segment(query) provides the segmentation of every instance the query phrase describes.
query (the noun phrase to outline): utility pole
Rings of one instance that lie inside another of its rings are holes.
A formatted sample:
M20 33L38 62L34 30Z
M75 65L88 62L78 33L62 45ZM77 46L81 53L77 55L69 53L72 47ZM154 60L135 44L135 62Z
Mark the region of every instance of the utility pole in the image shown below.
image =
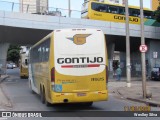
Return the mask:
M145 56L145 52L142 52L141 55L142 70L142 85L143 97L145 100L146 96L146 68L145 64L146 66ZM141 23L141 45L145 45L144 32L144 21L143 17L144 19L143 8L143 0L140 0L140 17L141 21L140 19Z
M131 73L130 68L131 70L130 57L130 44L129 29L129 19L128 4L128 0L125 0L125 12L126 24L125 22L126 26L126 68L127 82L127 87L131 87Z
M21 11L23 14L23 0L21 0Z
M71 17L71 12L70 3L71 5L70 0L68 0L68 16Z

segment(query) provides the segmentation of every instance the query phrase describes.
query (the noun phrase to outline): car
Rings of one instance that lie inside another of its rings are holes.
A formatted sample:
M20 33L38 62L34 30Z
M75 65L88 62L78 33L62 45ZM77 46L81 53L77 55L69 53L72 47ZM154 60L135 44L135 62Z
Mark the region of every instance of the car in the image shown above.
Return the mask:
M160 80L160 67L153 67L152 71L151 72L151 80Z
M12 68L16 68L17 67L15 63L9 63L14 67Z
M13 65L11 64L7 64L7 69L13 69Z

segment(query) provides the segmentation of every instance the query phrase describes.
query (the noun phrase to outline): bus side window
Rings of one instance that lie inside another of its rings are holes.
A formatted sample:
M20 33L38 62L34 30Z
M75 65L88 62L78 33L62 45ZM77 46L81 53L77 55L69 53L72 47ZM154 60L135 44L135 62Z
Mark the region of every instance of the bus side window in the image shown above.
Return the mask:
M46 42L46 46L45 50L46 54L46 61L50 60L49 59L50 46L50 37Z
M118 7L112 6L108 6L108 12L116 14L118 13Z
M130 8L129 10L130 16L133 16L138 17L140 15L140 11L137 9Z
M42 58L42 62L45 62L45 55L46 57L45 48L45 42L44 42L41 44L42 48L42 55L41 53Z
M42 54L41 56L42 50L42 48L39 44L38 49L38 57L37 62L41 62L42 60Z
M29 60L25 59L25 65L28 65L28 61Z
M123 7L119 7L119 14L124 15L125 13L125 11Z
M144 18L153 19L153 12L149 11L144 11Z

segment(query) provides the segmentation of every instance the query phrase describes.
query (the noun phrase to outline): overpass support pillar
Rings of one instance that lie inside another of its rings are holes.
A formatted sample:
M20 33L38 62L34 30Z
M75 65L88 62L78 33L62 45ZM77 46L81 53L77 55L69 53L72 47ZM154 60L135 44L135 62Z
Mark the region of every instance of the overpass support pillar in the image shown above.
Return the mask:
M6 66L7 52L9 47L9 43L0 43L0 74L6 74Z
M149 51L148 51L146 56L146 60L148 60L148 65L146 70L148 71L148 75L150 76L151 74L151 70L152 72L153 67L160 67L160 48L159 50L160 41L155 40L151 40L153 41L150 41L148 45L149 47ZM157 52L157 55L155 55L155 52Z
M113 65L113 58L115 47L115 43L111 42L110 43L109 42L107 46L108 48L108 67L109 69L108 70L109 78L113 78L113 72L114 74Z

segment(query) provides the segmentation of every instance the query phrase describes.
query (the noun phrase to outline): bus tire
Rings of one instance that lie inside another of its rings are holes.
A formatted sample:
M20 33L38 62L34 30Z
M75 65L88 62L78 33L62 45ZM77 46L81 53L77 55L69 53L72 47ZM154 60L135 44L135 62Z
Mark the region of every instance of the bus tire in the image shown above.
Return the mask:
M40 96L42 104L46 103L45 102L45 98L44 93L41 87L40 88Z
M46 106L49 107L52 105L47 101L45 101Z
M45 105L48 107L52 105L47 101L45 94L45 89L43 87L43 91L45 98L44 96L45 101Z
M50 104L45 98L45 103L47 107L50 107L51 106L51 102Z

